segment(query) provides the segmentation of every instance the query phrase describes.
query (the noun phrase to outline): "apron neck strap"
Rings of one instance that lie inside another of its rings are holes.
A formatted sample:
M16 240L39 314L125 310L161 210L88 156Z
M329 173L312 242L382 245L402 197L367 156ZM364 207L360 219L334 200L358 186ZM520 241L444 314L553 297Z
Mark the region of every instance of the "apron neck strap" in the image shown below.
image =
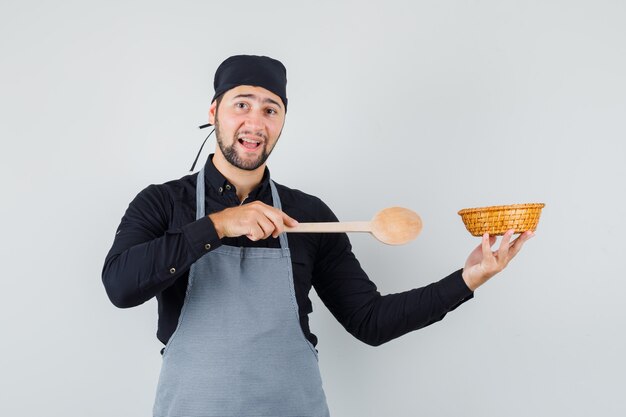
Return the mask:
M202 219L205 215L205 187L204 166L198 173L197 177L196 194L196 220Z
M273 206L278 209L282 211L282 207L280 198L274 181L270 179L270 185L272 194ZM286 249L289 247L288 244L287 233L282 232L279 236L281 248Z

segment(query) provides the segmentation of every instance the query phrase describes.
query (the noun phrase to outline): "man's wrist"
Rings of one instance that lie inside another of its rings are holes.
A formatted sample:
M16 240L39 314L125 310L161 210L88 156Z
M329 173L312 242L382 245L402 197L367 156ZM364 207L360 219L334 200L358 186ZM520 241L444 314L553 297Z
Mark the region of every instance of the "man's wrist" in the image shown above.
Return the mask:
M463 280L468 288L473 292L480 286L475 284L471 278L466 268L463 268L462 275Z
M219 239L222 239L224 236L220 223L218 219L218 214L216 213L212 213L207 216L211 221L217 234Z

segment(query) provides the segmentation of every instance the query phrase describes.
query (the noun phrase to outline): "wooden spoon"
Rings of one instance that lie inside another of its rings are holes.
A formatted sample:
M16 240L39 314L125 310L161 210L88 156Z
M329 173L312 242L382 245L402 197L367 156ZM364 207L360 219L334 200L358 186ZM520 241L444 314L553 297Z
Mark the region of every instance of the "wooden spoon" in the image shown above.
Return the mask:
M288 227L284 230L289 233L335 233L358 232L369 232L377 239L385 244L394 245L399 245L404 244L416 238L421 231L422 227L422 221L418 214L408 209L400 207L390 207L380 211L375 215L371 221L355 222L330 222L300 223L294 227Z

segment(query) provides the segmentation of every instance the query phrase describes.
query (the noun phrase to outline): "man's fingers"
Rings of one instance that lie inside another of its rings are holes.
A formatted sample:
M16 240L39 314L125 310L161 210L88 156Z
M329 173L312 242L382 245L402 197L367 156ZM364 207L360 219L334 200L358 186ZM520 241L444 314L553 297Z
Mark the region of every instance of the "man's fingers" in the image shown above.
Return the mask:
M275 229L272 234L273 237L277 237L279 234L284 232L285 226L289 227L293 227L298 224L297 220L292 218L282 211L272 207L268 207L264 214L275 224Z
M281 212L284 224L289 227L295 227L298 223L298 221L294 219L285 213L283 212Z
M272 219L268 217L263 216L259 216L258 220L258 224L261 230L262 230L262 234L261 238L265 239L266 238L273 234L277 227L272 221Z
M511 259L519 252L526 241L527 241L535 235L532 231L526 231L512 242L509 252L509 259Z
M498 252L498 259L500 264L506 264L510 241L514 233L513 229L506 231L503 237L497 252Z
M268 217L273 223L275 227L272 236L276 238L281 233L283 233L286 225L289 225L285 223L286 218L292 219L279 209L272 208L272 210L266 213Z
M487 232L482 237L482 247L483 259L489 259L493 257L493 254L491 250L492 240Z
M298 224L297 220L292 218L282 211L270 206L264 205L259 207L261 207L262 215L266 217L272 224L272 231L265 237L269 237L270 233L274 238L278 237L279 234L284 232L285 226L292 227L296 226ZM264 230L268 231L267 230L264 226Z
M280 232L283 232L284 226L293 227L299 223L294 219L288 215L284 212L280 210L273 208L271 212L267 213L269 218L271 216L272 221L280 228Z
M246 236L252 241L256 241L261 239L262 237L263 239L263 231L261 227L257 224L256 225L252 225L249 232Z
M279 211L279 215L277 220L277 224L281 226L277 228L277 229L273 235L273 237L277 238L279 234L284 232L285 231L285 227L293 227L297 226L298 222L298 221L292 218L285 213L281 211Z

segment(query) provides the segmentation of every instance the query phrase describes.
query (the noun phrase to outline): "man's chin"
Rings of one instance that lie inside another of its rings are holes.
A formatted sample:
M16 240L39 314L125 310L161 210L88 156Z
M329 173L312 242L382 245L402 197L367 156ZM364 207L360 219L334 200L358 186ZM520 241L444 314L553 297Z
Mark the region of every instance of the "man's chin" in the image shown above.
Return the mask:
M243 170L249 171L253 171L259 168L267 160L262 155L252 158L242 157L238 154L236 157L229 161L233 165Z
M253 171L259 168L262 164L263 163L257 163L253 164L242 164L234 165L243 170L249 171Z

